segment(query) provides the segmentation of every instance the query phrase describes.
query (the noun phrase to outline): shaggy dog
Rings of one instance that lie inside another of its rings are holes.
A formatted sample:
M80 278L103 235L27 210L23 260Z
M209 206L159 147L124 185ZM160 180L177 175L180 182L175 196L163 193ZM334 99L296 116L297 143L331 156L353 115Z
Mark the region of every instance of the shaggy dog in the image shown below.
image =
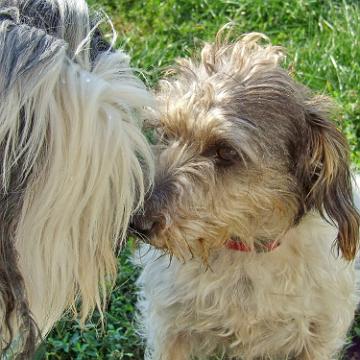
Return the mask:
M147 345L147 359L166 360L209 359L213 354L238 359L281 359L332 360L344 343L346 333L353 319L356 303L353 262L359 243L359 215L353 203L348 147L344 137L330 120L331 102L323 96L315 96L306 88L295 82L280 65L284 53L280 47L263 44L264 36L253 32L234 43L224 42L220 34L214 44L208 44L203 48L200 61L181 60L175 75L160 85L159 98L161 109L154 122L161 138L158 148L154 192L145 203L145 214L134 217L133 226L140 236L151 243L140 259L144 269L139 281L142 288L140 306Z
M102 38L96 24L90 20L87 5L83 0L0 0L0 176L1 195L0 202L0 300L1 304L0 335L0 348L3 353L12 343L17 349L19 358L29 359L40 336L44 336L67 308L73 308L81 300L81 320L95 308L102 309L116 272L115 250L122 243L131 213L141 204L146 188L151 182L151 152L140 130L142 106L151 104L151 98L143 85L133 74L129 66L129 58L122 52L114 52ZM144 170L150 176L144 180Z

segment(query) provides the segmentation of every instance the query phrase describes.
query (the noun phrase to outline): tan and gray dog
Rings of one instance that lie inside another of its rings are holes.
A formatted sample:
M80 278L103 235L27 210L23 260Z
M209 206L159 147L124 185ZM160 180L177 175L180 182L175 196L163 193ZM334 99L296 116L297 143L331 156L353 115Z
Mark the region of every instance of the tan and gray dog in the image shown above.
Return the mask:
M344 343L347 330L352 323L356 302L353 263L359 244L359 215L354 206L349 165L349 151L345 138L330 120L331 102L323 96L314 96L308 89L294 81L280 65L283 55L282 48L269 45L263 34L251 33L234 43L224 43L219 36L214 44L208 44L203 48L200 61L181 60L174 77L161 83L159 96L161 111L155 125L162 139L159 149L157 173L153 195L147 201L144 215L134 219L134 229L152 244L140 259L144 269L139 281L142 288L140 304L145 335L147 339L147 359L162 360L208 359L215 354L237 359L282 359L325 360L334 359Z

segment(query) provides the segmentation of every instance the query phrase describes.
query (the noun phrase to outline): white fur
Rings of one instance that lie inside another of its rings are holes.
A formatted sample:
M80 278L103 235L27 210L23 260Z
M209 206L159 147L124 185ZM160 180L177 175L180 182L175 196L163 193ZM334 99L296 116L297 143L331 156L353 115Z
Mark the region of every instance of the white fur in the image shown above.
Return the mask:
M207 270L199 259L195 258L181 264L175 257L170 264L169 256L161 256L160 252L143 247L139 260L144 269L138 283L142 287L140 306L148 348L147 359L160 360L184 360L193 355L205 360L215 351L246 360L261 358L284 359L293 356L300 359L327 360L340 349L344 343L346 333L353 320L354 312L358 300L355 295L355 281L354 264L346 262L333 254L332 245L338 231L315 214L310 214L295 228L289 231L277 249L267 253L252 253L235 251L225 248L212 255Z
M150 164L146 145L131 112L148 102L147 94L138 81L127 72L119 73L119 64L127 65L127 57L121 53L102 56L93 72L89 73L74 65L60 65L58 77L54 73L38 91L35 98L42 102L36 106L36 111L45 113L39 119L39 133L48 135L46 157L42 160L45 166L38 170L26 192L22 213L17 229L16 244L20 258L19 262L26 284L30 306L38 325L45 335L67 306L74 304L77 294L83 299L82 316L86 316L96 304L100 310L106 294L106 281L110 280L117 270L114 250L122 241L131 213L144 196L143 174L136 154L142 154ZM51 116L45 116L46 110Z

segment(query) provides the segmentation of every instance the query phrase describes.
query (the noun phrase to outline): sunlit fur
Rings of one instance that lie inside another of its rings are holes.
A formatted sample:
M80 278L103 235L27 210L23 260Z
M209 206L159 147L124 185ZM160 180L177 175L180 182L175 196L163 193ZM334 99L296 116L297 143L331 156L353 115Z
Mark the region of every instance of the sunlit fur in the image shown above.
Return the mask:
M356 301L353 263L359 240L359 214L354 207L349 166L349 151L344 137L330 120L331 102L326 97L312 95L310 91L296 82L279 66L284 53L280 47L271 46L263 35L252 33L233 43L223 42L221 32L214 43L205 45L200 61L182 59L173 76L161 83L158 96L161 112L154 114L154 125L160 136L157 152L154 192L145 203L145 213L134 218L133 227L154 246L143 246L139 260L144 269L138 283L142 286L140 304L144 335L147 339L147 359L162 360L208 359L217 353L241 360L270 359L328 360L334 358L344 343L346 332L352 322ZM235 251L224 246L229 239L245 242L252 252ZM228 162L221 157L228 148L235 154ZM268 251L269 244L280 244L275 250Z
M96 307L101 311L116 273L116 251L122 243L131 213L142 203L147 186L151 183L152 161L146 140L140 130L143 106L151 104L151 98L143 85L132 73L127 55L120 51L115 52L102 40L98 29L90 21L86 3L81 0L33 0L29 1L1 1L0 13L0 99L1 215L4 220L1 224L0 271L0 292L2 304L1 346L4 350L13 338L22 358L30 359L39 334L45 336L65 310L81 302L81 320Z

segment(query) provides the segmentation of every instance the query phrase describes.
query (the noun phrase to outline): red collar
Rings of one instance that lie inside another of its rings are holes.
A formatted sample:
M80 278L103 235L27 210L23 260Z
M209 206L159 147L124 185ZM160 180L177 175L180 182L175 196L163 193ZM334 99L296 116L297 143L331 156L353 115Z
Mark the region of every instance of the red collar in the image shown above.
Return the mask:
M246 252L251 252L252 250L249 245L241 241L238 241L231 239L225 243L226 248L237 251ZM275 249L279 246L279 243L275 241L268 243L262 245L263 251L256 251L259 252L267 252L271 251Z

